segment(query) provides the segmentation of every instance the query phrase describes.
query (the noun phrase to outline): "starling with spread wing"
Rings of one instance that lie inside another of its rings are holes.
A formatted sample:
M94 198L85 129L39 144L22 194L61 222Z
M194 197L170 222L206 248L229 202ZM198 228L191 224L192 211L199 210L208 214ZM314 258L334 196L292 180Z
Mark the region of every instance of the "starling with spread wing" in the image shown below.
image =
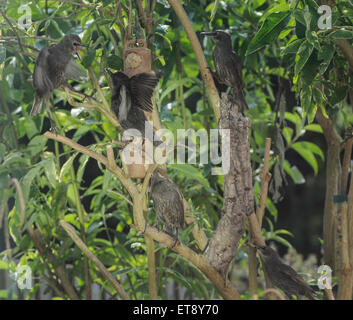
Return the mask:
M184 226L184 205L183 198L178 188L173 181L171 181L167 175L163 173L160 169L156 169L151 178L151 196L153 201L157 219L158 221L162 222L163 226L163 230L168 234L177 240L178 238L178 231L183 230Z
M35 92L34 101L30 115L31 116L38 114L42 111L42 104L45 103L47 112L51 125L51 130L55 130L55 125L51 117L49 103L50 93L61 86L66 86L72 89L72 87L68 84L67 80L82 80L86 75L85 71L80 68L73 59L73 54L79 55L79 50L82 45L79 35L70 34L64 36L62 40L57 44L46 47L41 50L36 60L34 69L33 80L33 84Z
M268 246L261 247L255 246L257 248L262 261L263 267L274 286L280 289L290 298L294 295L298 297L305 296L309 299L313 300L315 297L315 292L304 280L295 270L288 265L282 262L280 258L275 250Z
M223 91L225 86L231 87L233 96L240 105L241 111L248 109L243 92L244 83L243 85L242 65L239 57L232 48L231 36L226 32L221 30L217 30L213 32L203 32L202 35L210 36L215 43L215 47L213 53L213 58L216 71L212 73L217 87Z
M149 132L153 132L153 128L146 118L144 111L153 112L153 105L151 99L155 88L159 80L159 76L154 72L139 73L130 78L122 72L112 73L110 70L106 69L112 80L113 88L111 96L111 108L117 117L124 130L131 129L136 129L140 132L142 137L145 137L145 125L147 126L146 130L152 130ZM154 144L157 145L161 143L161 141L155 141Z

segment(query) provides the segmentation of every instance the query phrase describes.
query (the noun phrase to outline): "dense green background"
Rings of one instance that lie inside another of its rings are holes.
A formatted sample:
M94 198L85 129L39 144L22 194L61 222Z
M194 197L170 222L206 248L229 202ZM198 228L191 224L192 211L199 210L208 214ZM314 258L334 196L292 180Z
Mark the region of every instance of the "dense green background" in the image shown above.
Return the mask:
M78 6L66 1L29 1L32 23L29 29L19 29L18 20L24 13L18 11L22 1L12 0L1 4L1 8L9 19L12 26L0 15L0 51L0 199L4 213L1 234L0 268L14 272L16 265L29 264L35 275L54 268L34 247L26 229L31 225L41 230L48 248L55 256L55 264L70 265L70 279L75 283L80 296L84 298L84 260L80 251L58 225L59 214L78 229L82 226L89 247L114 275L120 275L126 290L133 298L148 298L147 261L144 239L128 226L132 223L132 209L126 201L108 190L115 190L128 197L117 178L95 161L44 138L41 134L50 128L45 113L30 119L29 114L33 101L32 74L35 60L29 54L37 55L41 48L61 39L64 34L77 33L89 47L82 52L82 65L94 72L106 97L110 102L110 91L103 70L107 67L117 70L122 69L123 41L121 37L122 26L127 26L128 18L124 10L118 8L119 2L128 7L128 1L86 1L87 5ZM318 107L328 117L335 120L341 136L353 121L347 93L353 82L352 73L345 58L335 44L335 39L353 40L353 6L351 1L336 1L332 11L332 29L320 30L317 25L317 5L314 0L296 1L210 1L202 0L182 2L196 32L226 28L232 36L233 46L243 62L246 100L250 108L246 115L252 120L251 147L256 198L260 189L259 185L265 138L272 137L271 171L273 175L264 223L264 237L279 245L281 254L291 244L306 257L313 252L318 260L310 258L306 264L290 255L291 263L299 272L309 272L307 279L317 278L315 264L320 264L325 182L324 178L325 148L321 127L314 121ZM158 0L153 17L154 33L148 34L154 56L153 68L163 70L164 75L154 93L162 125L174 132L179 128L209 129L218 127L189 41L167 0ZM168 166L169 175L178 185L209 237L215 229L223 202L221 176L211 176L211 165L185 166L183 170L173 165ZM64 92L56 90L52 96L57 119L65 135L84 145L92 145L95 150L103 150L106 144L119 137L117 129L98 111L74 109L67 102ZM217 298L219 294L201 272L175 253L156 244L157 253L159 296L166 299L165 289L166 279L174 279L178 287L187 288L182 297ZM247 297L246 247L242 247L233 267L232 277L242 294ZM17 178L21 184L26 207L26 215L22 233L19 228L20 210L16 188L6 188L11 178ZM90 264L91 279L99 285L101 298L106 293L115 298L116 292L94 267ZM100 100L90 79L85 83L75 83L75 88ZM212 68L212 41L199 37L208 62ZM182 242L196 248L189 226L182 234ZM19 297L7 288L0 287L0 297L14 298ZM29 298L34 297L36 289L46 283L42 278L32 290L23 293ZM12 257L5 250L6 239L11 239ZM154 223L154 213L151 208L148 212L149 223ZM24 52L20 49L14 30L20 37ZM82 202L84 210L82 221L78 212ZM136 11L133 3L132 21L135 22ZM147 36L139 27L138 36Z

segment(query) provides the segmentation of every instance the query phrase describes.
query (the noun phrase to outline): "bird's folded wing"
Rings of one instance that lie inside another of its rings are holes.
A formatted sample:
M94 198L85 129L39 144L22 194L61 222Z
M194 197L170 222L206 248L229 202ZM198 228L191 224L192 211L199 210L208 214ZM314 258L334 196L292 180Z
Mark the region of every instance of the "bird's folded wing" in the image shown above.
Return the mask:
M153 112L153 105L151 99L155 88L158 83L159 79L153 71L148 73L141 73L134 76L130 78L130 84L131 92L134 97L137 101L139 107L144 110L149 112Z
M297 285L302 287L303 289L312 290L311 288L299 274L293 269L289 266L285 264L283 264L281 269L278 271L281 272L285 277L286 278L291 278Z
M75 61L72 57L66 67L65 72L65 81L69 80L84 81L86 78L87 80L87 75L86 71L81 68Z
M240 88L238 89L243 89L244 85L243 82L242 65L240 61L239 56L238 58L235 52L233 52L233 55L231 57L232 61L237 73L237 79L239 79L239 84Z
M35 65L33 77L33 81L34 87L36 91L42 93L54 90L54 86L52 82L49 77L48 70L48 58L50 54L49 48L45 47L47 48L42 49L39 54L36 60Z

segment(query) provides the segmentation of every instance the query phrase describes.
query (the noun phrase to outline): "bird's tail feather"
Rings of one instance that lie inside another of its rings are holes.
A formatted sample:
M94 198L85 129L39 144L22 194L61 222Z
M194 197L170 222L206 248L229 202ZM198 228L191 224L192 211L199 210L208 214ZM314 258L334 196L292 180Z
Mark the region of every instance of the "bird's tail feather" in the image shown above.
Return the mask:
M38 96L39 95L35 95L33 105L30 114L30 116L33 116L39 114L42 110L43 98Z

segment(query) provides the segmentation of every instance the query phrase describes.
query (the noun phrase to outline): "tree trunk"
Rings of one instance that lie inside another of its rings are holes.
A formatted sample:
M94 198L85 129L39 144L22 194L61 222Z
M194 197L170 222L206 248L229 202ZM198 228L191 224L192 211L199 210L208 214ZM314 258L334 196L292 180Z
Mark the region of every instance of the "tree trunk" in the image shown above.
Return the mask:
M249 130L251 125L250 120L238 111L238 105L233 102L228 95L223 94L221 104L221 114L219 127L222 129L229 129L229 149L224 149L224 145L222 145L222 150L229 150L230 154L229 172L224 175L224 202L219 223L216 230L211 239L205 253L205 257L209 264L212 266L226 279L232 262L235 258L239 242L245 230L245 223L246 219L254 210L254 204L250 150ZM224 139L221 144L224 144Z

